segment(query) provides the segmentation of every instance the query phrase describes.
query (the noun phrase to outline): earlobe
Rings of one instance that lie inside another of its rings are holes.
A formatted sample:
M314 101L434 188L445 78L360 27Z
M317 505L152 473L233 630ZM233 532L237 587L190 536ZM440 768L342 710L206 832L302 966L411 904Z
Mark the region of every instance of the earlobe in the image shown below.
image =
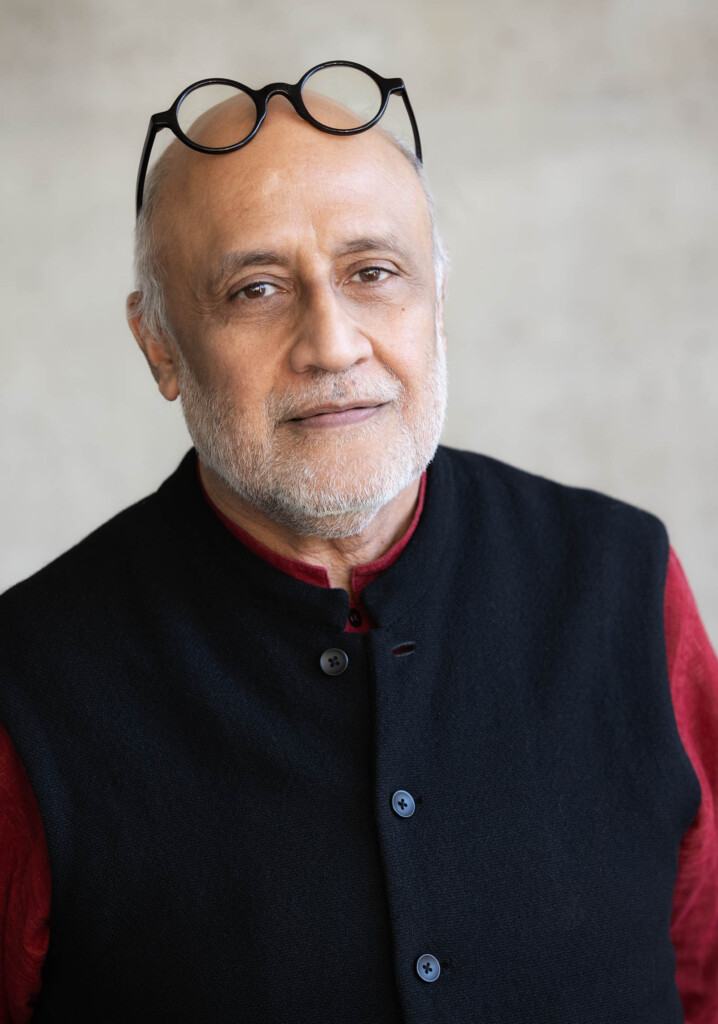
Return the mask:
M165 335L156 335L147 330L141 308L141 294L136 291L129 295L126 304L127 321L138 345L145 357L155 380L163 397L170 402L176 400L179 394L177 380L175 347L173 341Z

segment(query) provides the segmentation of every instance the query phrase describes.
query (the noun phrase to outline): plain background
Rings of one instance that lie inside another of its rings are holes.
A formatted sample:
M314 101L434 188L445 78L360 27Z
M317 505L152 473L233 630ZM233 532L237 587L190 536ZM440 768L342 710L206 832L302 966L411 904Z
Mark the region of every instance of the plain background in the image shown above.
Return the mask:
M226 76L257 87L273 80L295 81L314 63L334 58L359 60L386 76L403 76L417 114L443 235L453 263L446 313L451 394L445 442L485 453L561 481L607 492L660 515L688 574L709 633L718 640L718 346L718 5L715 0L393 0L383 3L186 0L5 0L0 23L0 83L2 87L2 253L0 590L34 571L120 509L159 486L189 445L179 407L162 401L124 322L124 297L130 291L134 178L149 114L167 107L186 84L203 77Z

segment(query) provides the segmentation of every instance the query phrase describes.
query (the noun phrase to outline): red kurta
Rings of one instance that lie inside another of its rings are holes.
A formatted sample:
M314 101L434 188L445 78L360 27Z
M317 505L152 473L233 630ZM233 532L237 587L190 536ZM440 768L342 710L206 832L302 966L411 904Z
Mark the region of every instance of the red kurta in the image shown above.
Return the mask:
M674 710L681 739L699 780L702 794L698 815L682 840L674 895L671 934L677 957L676 981L683 1002L686 1024L716 1024L718 1020L718 661L702 625L693 596L675 552L671 548L665 588L664 612L667 660ZM0 953L0 1024L24 1024L32 1018L32 1004L41 987L41 970L48 947L51 888L49 861L41 818L26 772L4 729L0 725L0 935L4 940ZM380 559L355 568L352 574L353 601L345 631L365 632L373 626L359 599L362 589L398 558L416 528L423 506L426 478L423 474L415 517L403 537ZM215 508L215 512L235 536L261 557L288 574L317 586L331 586L326 569L279 556L239 528Z

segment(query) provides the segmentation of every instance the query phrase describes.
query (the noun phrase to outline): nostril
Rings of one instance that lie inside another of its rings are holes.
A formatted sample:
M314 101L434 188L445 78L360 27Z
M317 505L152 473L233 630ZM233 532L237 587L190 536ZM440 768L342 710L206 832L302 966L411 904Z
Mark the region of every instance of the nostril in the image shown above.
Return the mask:
M414 653L416 645L412 640L399 645L393 649L392 654L398 656L408 655L409 654Z

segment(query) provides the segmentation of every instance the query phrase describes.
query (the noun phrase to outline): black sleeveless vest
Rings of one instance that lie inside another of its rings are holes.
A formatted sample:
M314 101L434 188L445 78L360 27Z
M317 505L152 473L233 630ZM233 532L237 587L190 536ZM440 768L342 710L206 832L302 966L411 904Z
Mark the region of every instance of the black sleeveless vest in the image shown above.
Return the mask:
M348 595L292 579L253 555L218 522L198 489L193 451L157 492L110 521L62 557L0 598L0 716L27 768L46 830L52 873L51 941L35 1020L215 1024L677 1024L683 1020L668 929L680 842L697 811L701 792L676 730L666 666L662 603L669 542L660 521L643 512L593 492L564 487L481 456L441 448L429 470L425 509L415 534L400 559L362 594L379 626L367 635L343 634ZM346 672L328 675L320 656L334 647L348 655ZM412 794L416 812L401 818L391 804L397 790Z

